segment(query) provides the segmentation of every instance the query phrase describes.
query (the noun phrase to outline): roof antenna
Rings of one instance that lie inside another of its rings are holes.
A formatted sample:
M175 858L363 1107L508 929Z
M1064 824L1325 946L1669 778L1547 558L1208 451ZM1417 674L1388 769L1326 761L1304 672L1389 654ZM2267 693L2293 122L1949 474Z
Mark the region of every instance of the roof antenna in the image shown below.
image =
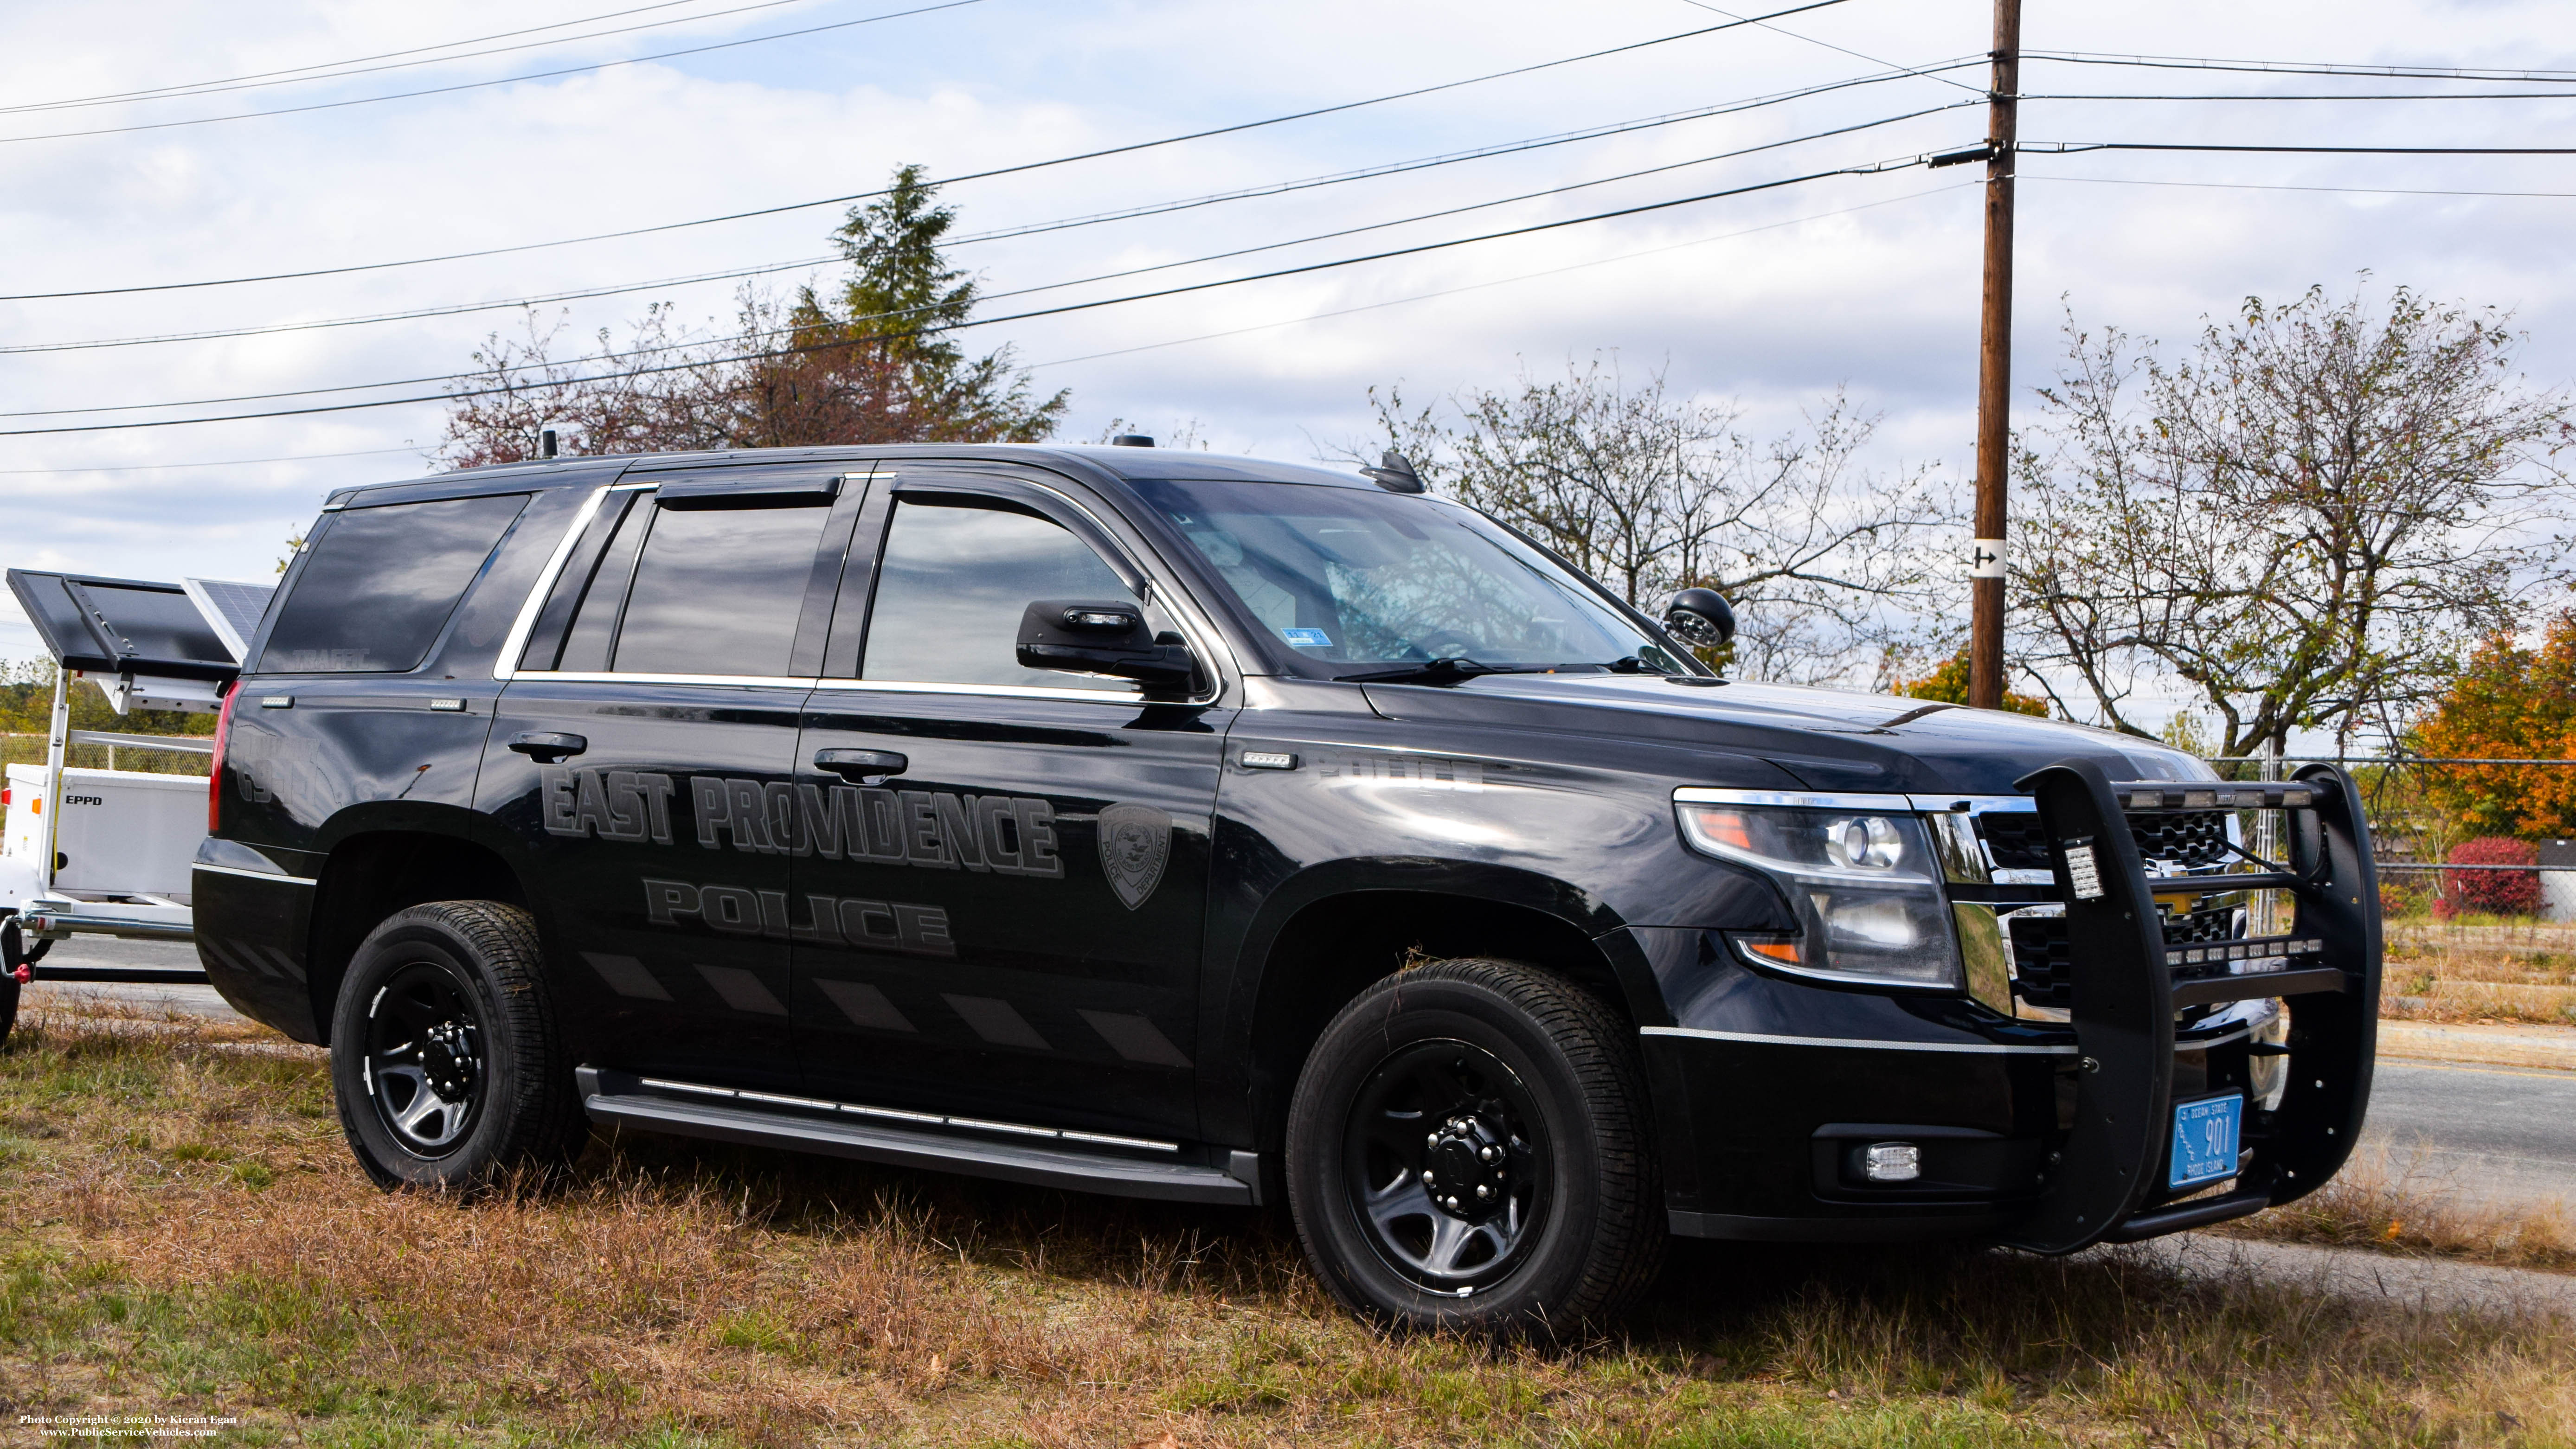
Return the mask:
M559 453L559 433L562 427L559 422L547 421L540 425L538 436L538 455L544 459L555 459Z
M1383 455L1379 467L1363 467L1360 471L1387 491L1410 494L1426 493L1426 486L1409 460L1399 452L1389 448Z
M1114 436L1110 441L1112 446L1153 448L1157 445L1153 436L1133 433Z

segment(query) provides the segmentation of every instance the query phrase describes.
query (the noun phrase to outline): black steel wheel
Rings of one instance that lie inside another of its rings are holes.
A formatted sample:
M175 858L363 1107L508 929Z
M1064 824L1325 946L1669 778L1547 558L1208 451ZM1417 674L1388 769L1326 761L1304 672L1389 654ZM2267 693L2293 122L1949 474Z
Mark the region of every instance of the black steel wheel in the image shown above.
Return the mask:
M363 1072L370 1104L380 1123L410 1152L427 1160L441 1157L458 1147L479 1115L489 1077L482 1056L487 1031L476 994L446 961L429 957L399 967L367 1002Z
M1549 1334L1613 1318L1653 1279L1666 1238L1661 1190L1648 1145L1642 1073L1628 1028L1606 1005L1569 981L1518 963L1479 959L1444 962L1381 980L1348 1004L1319 1037L1301 1072L1290 1109L1285 1166L1292 1211L1310 1262L1334 1298L1356 1313L1396 1328L1448 1327L1501 1334Z
M1548 1208L1545 1128L1527 1089L1495 1055L1465 1041L1431 1040L1409 1046L1380 1064L1361 1088L1345 1131L1344 1185L1372 1247L1393 1270L1430 1291L1453 1293L1498 1283L1518 1266Z
M380 1187L482 1188L520 1172L540 1180L569 1161L587 1131L551 1007L534 921L517 906L485 901L451 901L411 907L381 922L359 947L341 984L331 1037L335 1091L346 1136L361 1165Z

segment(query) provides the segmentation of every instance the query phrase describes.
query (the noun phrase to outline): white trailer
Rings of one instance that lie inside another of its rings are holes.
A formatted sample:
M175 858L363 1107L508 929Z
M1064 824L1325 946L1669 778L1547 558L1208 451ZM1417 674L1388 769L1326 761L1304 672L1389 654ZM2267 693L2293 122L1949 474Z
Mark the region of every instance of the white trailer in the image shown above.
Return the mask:
M36 966L54 943L82 933L167 941L192 940L190 866L206 835L207 777L69 766L71 745L106 745L112 765L119 750L213 754L209 739L72 730L70 724L71 685L77 678L95 678L119 715L142 707L213 714L237 673L274 586L197 579L176 585L10 569L6 580L57 664L46 761L6 768L7 825L0 832L0 1041L14 1025L21 985L33 980L203 983L202 969Z

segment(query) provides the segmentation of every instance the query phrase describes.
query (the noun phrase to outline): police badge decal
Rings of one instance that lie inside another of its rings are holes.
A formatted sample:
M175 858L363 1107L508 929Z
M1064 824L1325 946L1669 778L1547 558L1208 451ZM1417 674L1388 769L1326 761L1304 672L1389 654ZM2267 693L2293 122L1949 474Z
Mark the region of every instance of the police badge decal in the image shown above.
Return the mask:
M1150 806L1117 803L1100 810L1097 819L1097 844L1104 872L1119 899L1130 911L1140 908L1158 887L1168 860L1173 819L1168 813Z

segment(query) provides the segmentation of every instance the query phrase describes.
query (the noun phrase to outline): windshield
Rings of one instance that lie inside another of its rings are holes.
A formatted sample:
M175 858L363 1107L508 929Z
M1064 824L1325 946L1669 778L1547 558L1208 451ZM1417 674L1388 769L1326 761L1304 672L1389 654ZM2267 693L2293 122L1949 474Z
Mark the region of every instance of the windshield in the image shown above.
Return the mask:
M1327 675L1450 659L1492 666L1620 667L1666 672L1689 672L1578 577L1481 515L1444 500L1311 484L1140 479L1133 486L1187 538L1253 621Z

